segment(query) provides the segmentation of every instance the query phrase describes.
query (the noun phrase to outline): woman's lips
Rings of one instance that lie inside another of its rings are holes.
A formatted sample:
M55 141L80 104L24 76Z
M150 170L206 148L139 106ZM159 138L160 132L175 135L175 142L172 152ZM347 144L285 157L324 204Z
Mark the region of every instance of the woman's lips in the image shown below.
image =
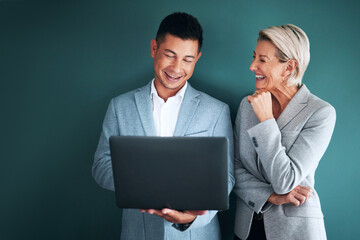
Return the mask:
M262 80L266 78L264 75L255 75L257 81L258 80Z

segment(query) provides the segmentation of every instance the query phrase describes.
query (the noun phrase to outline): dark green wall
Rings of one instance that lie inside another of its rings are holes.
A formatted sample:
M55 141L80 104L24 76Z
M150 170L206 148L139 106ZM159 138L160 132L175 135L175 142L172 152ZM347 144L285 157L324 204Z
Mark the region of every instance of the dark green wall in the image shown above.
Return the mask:
M320 195L329 239L355 239L360 233L359 175L360 103L360 82L358 74L360 65L360 1L284 1L280 0L266 1L153 1L85 1L76 3L47 1L0 1L0 124L1 128L0 175L0 239L119 239L121 224L121 211L115 207L114 194L97 186L91 176L91 167L95 150L101 129L101 125L109 100L119 94L146 84L153 76L152 59L150 55L150 43L162 18L173 11L186 11L197 17L204 28L204 41L203 54L196 67L194 76L189 82L194 86L228 103L234 119L240 100L254 90L254 74L248 70L259 29L291 22L303 28L309 37L311 45L311 62L303 80L312 92L331 103L337 109L337 122L332 141L317 170L316 187ZM225 239L232 239L234 201L232 197L232 209L221 216Z

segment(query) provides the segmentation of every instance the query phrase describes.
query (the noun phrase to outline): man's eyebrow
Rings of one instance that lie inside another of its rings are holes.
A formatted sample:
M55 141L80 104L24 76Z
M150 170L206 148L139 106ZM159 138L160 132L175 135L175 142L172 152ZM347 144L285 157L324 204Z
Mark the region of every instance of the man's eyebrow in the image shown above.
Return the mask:
M169 49L167 49L163 50L172 54L177 55L175 52ZM185 58L191 58L195 59L195 56L191 55L186 55Z
M173 51L169 49L165 49L164 51L172 53L172 54L176 55L177 54Z

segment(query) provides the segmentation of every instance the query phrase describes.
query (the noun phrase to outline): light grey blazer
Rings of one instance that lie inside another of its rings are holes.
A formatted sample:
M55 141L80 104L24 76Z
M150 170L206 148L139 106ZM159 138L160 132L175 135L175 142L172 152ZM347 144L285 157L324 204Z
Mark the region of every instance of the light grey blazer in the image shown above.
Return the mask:
M113 175L112 170L109 146L109 137L113 135L156 136L152 108L150 83L145 86L136 90L123 94L111 100L103 124L102 131L94 159L92 170L93 177L100 186L106 189L114 191ZM233 134L228 105L217 100L202 92L198 91L193 88L189 84L186 90L182 104L180 109L175 129L174 136L225 136L229 141L228 170L228 190L230 194L235 181L233 175ZM201 240L217 240L221 238L218 220L216 215L217 211L208 211L204 216L198 216L189 228L184 231L180 231L173 226L173 224L155 215L151 215L147 213L142 213L137 209L123 209L121 239L148 240L171 239L188 240L192 239Z
M235 234L242 239L246 239L249 233L253 212L263 212L264 218L265 233L268 240L294 240L298 239L315 240L326 239L326 235L319 197L314 187L314 179L315 171L330 141L334 128L336 116L335 109L329 104L310 93L304 84L289 103L277 120L271 119L260 123L253 111L252 107L245 98L241 102L235 123L235 175L236 183L233 191L238 196L237 200L235 224ZM285 194L294 189L298 184L312 188L312 195L306 202L298 207L288 204L277 206L266 201L272 193Z

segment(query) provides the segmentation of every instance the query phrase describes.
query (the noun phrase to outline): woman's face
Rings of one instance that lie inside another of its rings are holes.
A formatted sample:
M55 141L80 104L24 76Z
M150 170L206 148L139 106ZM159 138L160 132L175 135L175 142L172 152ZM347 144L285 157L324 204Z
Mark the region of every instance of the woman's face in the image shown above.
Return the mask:
M279 89L282 83L285 74L287 63L281 63L276 55L277 49L274 44L269 41L265 40L259 40L256 47L254 51L253 59L249 69L255 73L256 81L255 87L259 90L260 89L267 90L269 91L275 89Z

